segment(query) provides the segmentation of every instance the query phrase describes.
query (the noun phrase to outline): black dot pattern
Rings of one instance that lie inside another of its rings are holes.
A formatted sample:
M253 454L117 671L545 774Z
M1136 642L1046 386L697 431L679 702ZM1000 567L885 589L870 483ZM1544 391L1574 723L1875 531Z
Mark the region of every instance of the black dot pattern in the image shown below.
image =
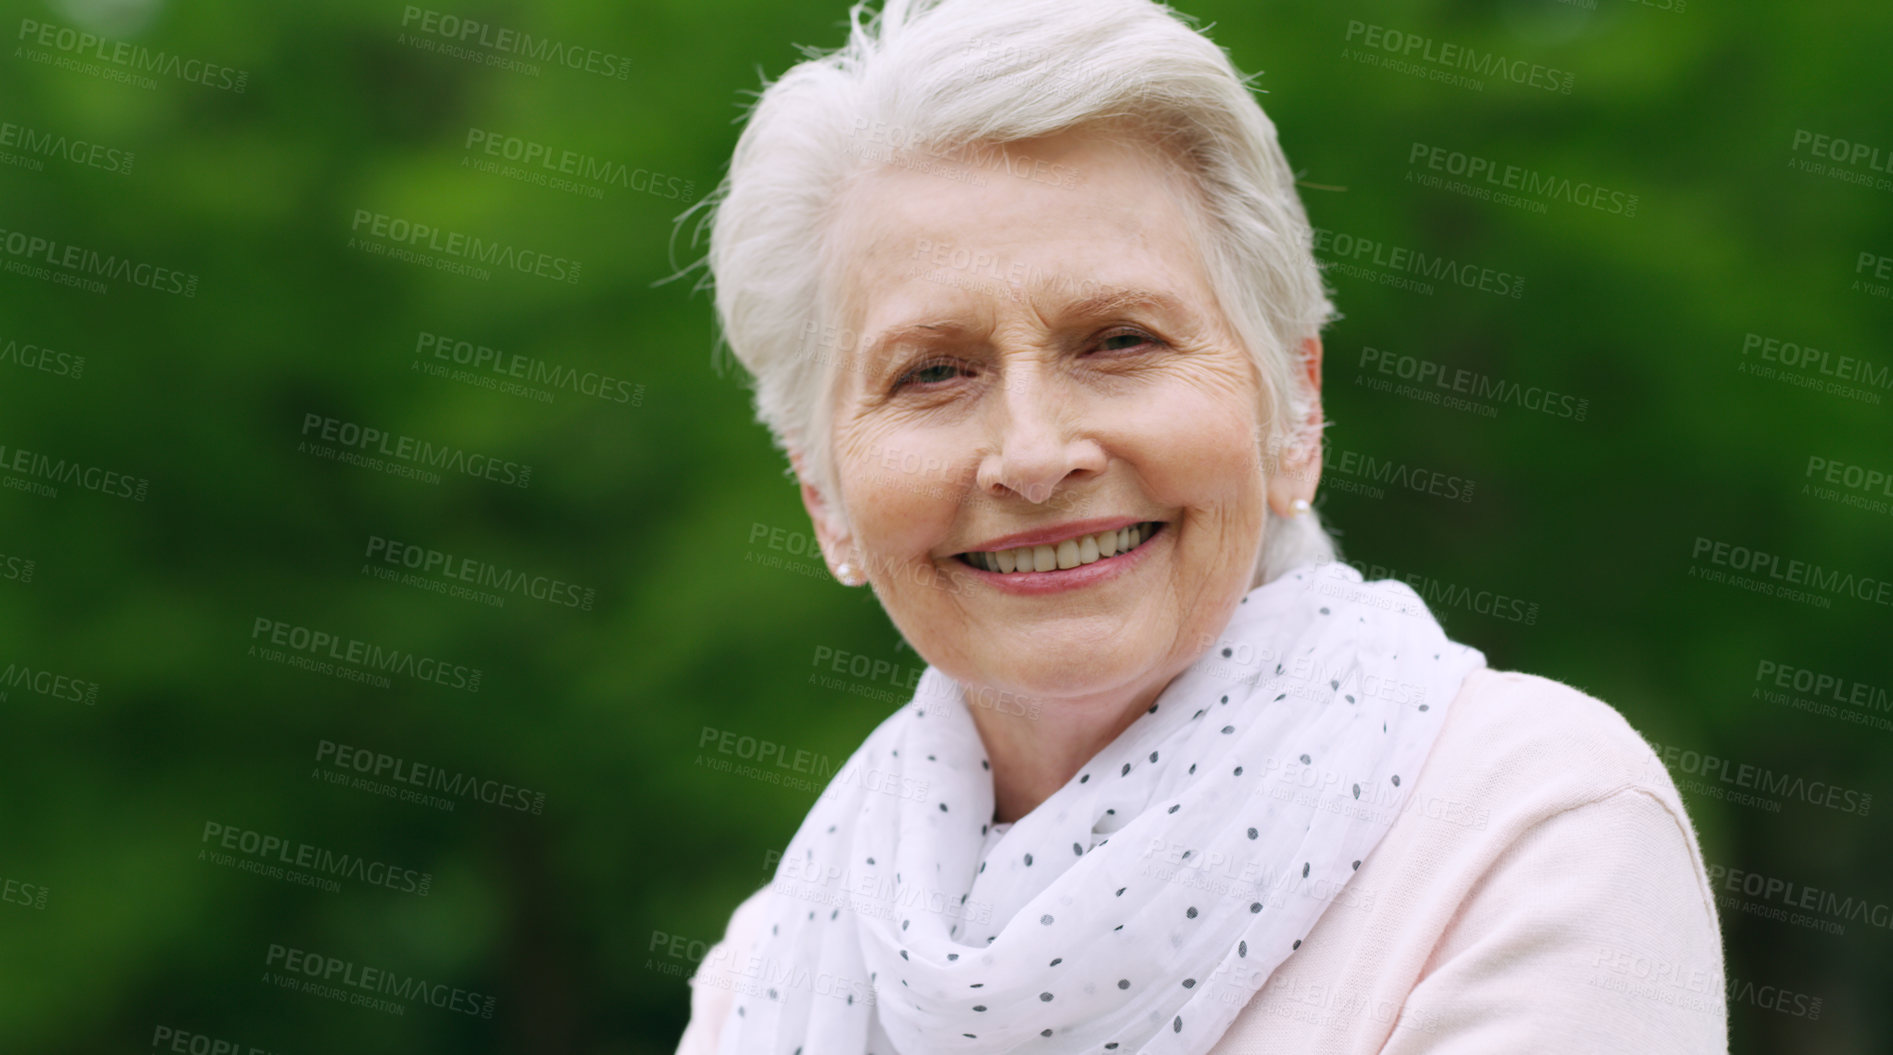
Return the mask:
M928 1050L955 1036L973 1042L960 1051L1209 1051L1262 981L1303 942L1406 802L1401 778L1420 767L1463 680L1485 663L1480 653L1448 641L1410 588L1396 581L1365 582L1346 564L1296 570L1245 595L1213 649L1172 681L1124 731L1025 817L996 821L992 765L959 685L928 666L910 703L881 724L835 776L781 856L751 956L820 972L847 996L840 1002L786 980L738 1004L726 1025L740 1051L850 1055ZM1220 881L1230 894L1203 896Z

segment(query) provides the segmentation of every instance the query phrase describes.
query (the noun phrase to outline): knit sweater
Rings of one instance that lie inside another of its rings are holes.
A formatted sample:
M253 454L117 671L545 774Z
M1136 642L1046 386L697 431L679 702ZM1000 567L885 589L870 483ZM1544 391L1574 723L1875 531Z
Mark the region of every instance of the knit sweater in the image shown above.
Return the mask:
M1525 674L1480 670L1469 677L1452 704L1404 811L1295 951L1246 1004L1210 1055L1384 1055L1638 1052L1642 1055L1727 1052L1727 1027L1720 928L1696 835L1671 779L1649 747L1615 709L1571 687ZM692 981L691 1016L677 1055L714 1055L721 1024L747 979L744 972L770 890L766 886L743 901Z

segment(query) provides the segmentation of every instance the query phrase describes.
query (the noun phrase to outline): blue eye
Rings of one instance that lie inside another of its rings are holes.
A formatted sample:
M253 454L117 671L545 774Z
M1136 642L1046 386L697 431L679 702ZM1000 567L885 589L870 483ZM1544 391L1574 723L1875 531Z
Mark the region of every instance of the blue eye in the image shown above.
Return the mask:
M1100 349L1106 351L1114 351L1129 350L1149 343L1153 343L1153 339L1146 335L1138 332L1121 332L1104 336L1100 341ZM1112 342L1127 342L1113 346Z
M957 364L946 361L936 361L924 364L909 371L900 377L894 386L896 390L906 387L909 383L929 384L952 380L953 372L961 369Z

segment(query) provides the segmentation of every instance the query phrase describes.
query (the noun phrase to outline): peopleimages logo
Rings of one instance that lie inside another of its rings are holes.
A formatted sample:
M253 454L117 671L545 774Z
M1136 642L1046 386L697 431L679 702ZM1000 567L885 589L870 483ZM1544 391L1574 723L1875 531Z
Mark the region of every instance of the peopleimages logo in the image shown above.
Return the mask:
M1412 588L1431 609L1458 608L1512 622L1535 626L1540 613L1540 603L1488 590L1476 590L1460 584L1442 581L1420 573L1412 572L1401 574L1391 568L1361 561L1346 561L1367 580L1397 579Z
M313 412L304 415L301 431L303 436L334 444L356 456L368 455L370 461L389 459L431 469L447 470L524 488L530 486L532 466L496 458L449 445L443 445Z
M1780 878L1709 862L1708 879L1711 890L1720 887L1729 894L1739 894L1755 900L1756 914L1782 920L1779 910L1770 911L1775 905L1820 914L1834 921L1861 922L1880 929L1893 929L1893 908L1885 903L1824 890ZM1814 928L1837 934L1841 932L1832 925Z
M1521 59L1512 59L1500 54L1453 42L1442 42L1423 35L1357 20L1349 20L1344 38L1349 44L1361 45L1392 57L1426 63L1444 70L1461 71L1483 77L1497 76L1513 83L1567 95L1573 90L1574 74Z
M1818 476L1825 483L1841 485L1849 489L1878 494L1893 498L1893 474L1881 469L1865 467L1816 455L1810 455L1804 475L1810 478Z
M1821 716L1862 725L1884 732L1893 732L1893 722L1882 716L1893 708L1893 701L1884 687L1794 666L1774 660L1762 659L1758 664L1751 698Z
M1634 217L1638 210L1639 196L1585 181L1575 181L1514 164L1500 164L1491 159L1416 141L1410 145L1408 164L1482 184L1498 189L1549 201L1558 201L1615 215Z
M1711 780L1730 787L1803 802L1865 817L1870 811L1873 795L1819 780L1810 781L1799 776L1686 748L1650 741L1650 745L1671 773ZM1713 785L1702 785L1698 789L1719 798L1728 798L1727 789ZM1735 801L1753 796L1737 796Z
M200 842L213 849L199 851L199 859L214 859L215 850L230 851L244 855L251 871L262 871L268 878L283 878L286 870L305 869L321 875L304 877L318 882L327 879L329 890L340 889L333 879L348 879L368 885L425 896L430 892L432 876L428 873L343 852L339 853L321 847L275 835L208 820L204 823ZM230 860L214 860L220 864L232 864Z
M45 909L49 890L47 886L24 881L9 877L0 877L0 904L12 904L40 911Z
M427 331L418 331L414 354L420 359L433 359L552 389L559 389L616 403L631 404L639 398L630 381L592 371L580 371L572 367L555 364L534 356L499 349Z
M266 967L279 967L292 975L300 975L307 979L347 987L365 992L383 994L411 1002L418 1000L431 1006L485 1019L493 1018L495 998L422 978L398 973L298 948L272 943L267 947Z
M1530 386L1463 368L1451 368L1445 364L1416 356L1363 346L1356 367L1364 371L1370 370L1421 386L1429 386L1450 393L1493 404L1506 404L1580 422L1585 421L1590 400L1535 385Z
M47 485L53 483L73 486L107 496L125 498L141 502L146 500L149 481L100 466L53 457L45 454L0 443L0 473L16 474L22 482L21 489L53 492L46 497L56 497L56 489Z
M1791 149L1796 152L1806 151L1816 157L1846 164L1872 172L1893 173L1893 149L1884 149L1878 145L1835 137L1805 129L1796 129L1793 135Z
M572 284L579 282L582 266L579 261L504 244L457 231L451 231L358 207L353 214L351 230L357 237L379 239L408 250L422 250L459 261L464 260Z
M7 270L103 293L108 290L99 279L111 279L159 292L194 297L199 283L196 275L123 257L17 230L0 229L0 248L9 258ZM41 263L58 270L52 271L39 267Z
M28 691L44 696L92 706L96 704L99 688L98 683L41 668L35 668L29 665L9 662L0 672L0 687ZM0 699L4 699L6 694L0 691Z
M329 662L407 676L473 692L478 692L483 674L481 669L446 662L399 649L385 649L378 645L258 615L253 622L251 641L261 639L280 650L285 649L304 657L323 657L312 666L320 673L331 673Z
M1370 264L1386 271L1408 274L1514 299L1522 298L1526 279L1513 273L1479 265L1463 263L1443 256L1324 228L1316 227L1310 230L1311 247L1315 252L1330 256L1332 266ZM1423 289L1430 294L1430 286Z
M1382 497L1382 489L1373 484L1389 485L1396 488L1466 502L1471 502L1475 488L1474 482L1455 475L1413 466L1369 454L1333 447L1325 433L1323 439L1323 465L1326 470L1355 480L1337 479L1330 483L1336 489L1366 494L1371 497Z
M1844 354L1837 354L1774 337L1750 332L1745 335L1741 351L1743 358L1736 366L1739 372L1861 402L1876 404L1883 402L1882 390L1893 390L1893 369Z
M1764 659L1758 662L1754 680L1821 699L1858 707L1871 708L1883 711L1893 710L1893 704L1885 687Z
M515 786L498 780L478 778L464 772L416 762L380 751L322 739L317 742L314 761L329 768L318 772L349 773L402 785L400 798L411 788L419 788L489 805L537 815L542 814L546 793ZM451 809L454 803L446 801L446 808Z
M449 579L557 605L591 611L595 597L595 590L546 575L530 575L490 563L378 535L369 535L366 542L365 557L392 568L405 568L442 579Z
M496 157L522 167L511 172L490 162L481 169L559 190L570 190L588 197L602 198L602 186L616 186L669 199L688 201L694 196L694 182L610 160L476 127L469 127L463 148L470 152L462 161L462 167L472 167L475 163ZM476 149L488 159L473 158Z
M407 5L404 9L401 25L406 30L429 34L455 45L480 47L496 54L529 59L620 80L627 80L631 61L627 57L593 49L574 46L547 38L430 9Z
M29 156L23 160L34 161L40 158L54 158L116 174L130 174L135 157L134 153L81 139L70 139L65 136L8 121L0 121L0 161L7 161L11 150L20 150ZM32 164L25 166L36 170L43 169L43 164Z
M113 40L58 24L22 17L16 41L115 66L123 72L139 74L152 73L239 94L245 91L249 76L247 71L162 51L154 51L141 45Z
M0 363L10 363L23 369L32 370L77 381L82 379L86 363L85 356L55 350L7 336L0 345Z
M14 581L23 584L31 583L37 562L33 559L4 553L0 553L0 581Z
M1735 584L1767 594L1792 598L1801 592L1790 587L1806 587L1835 595L1850 596L1863 601L1893 607L1893 581L1843 571L1796 559L1783 559L1776 554L1699 536L1692 546L1691 576L1719 582L1725 576L1721 569L1763 577L1774 582L1737 575ZM1718 574L1704 574L1698 567L1703 564L1711 565L1707 570Z

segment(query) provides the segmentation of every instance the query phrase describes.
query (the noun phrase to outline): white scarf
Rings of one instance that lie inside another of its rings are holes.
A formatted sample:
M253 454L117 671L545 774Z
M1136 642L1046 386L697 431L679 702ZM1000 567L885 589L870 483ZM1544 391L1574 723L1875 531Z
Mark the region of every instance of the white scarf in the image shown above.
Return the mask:
M754 948L731 951L750 979L722 1027L719 1055L885 1055L1104 1052L1203 1055L1270 975L1291 954L1398 816L1464 677L1485 664L1481 652L1449 641L1418 596L1398 580L1368 582L1337 562L1293 571L1248 593L1217 642L1068 783L1004 832L991 831L994 797L989 763L968 706L1018 707L1015 701L966 698L958 684L929 666L913 699L881 724L838 772L784 851Z

